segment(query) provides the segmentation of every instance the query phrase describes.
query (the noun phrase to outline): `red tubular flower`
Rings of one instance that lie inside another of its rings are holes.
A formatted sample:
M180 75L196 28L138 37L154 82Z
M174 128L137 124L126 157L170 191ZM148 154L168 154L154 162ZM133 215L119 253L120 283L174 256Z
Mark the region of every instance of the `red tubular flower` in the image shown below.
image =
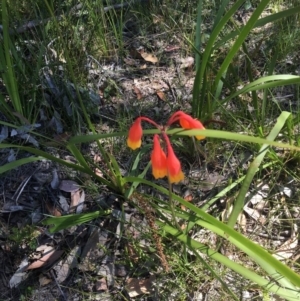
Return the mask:
M193 118L189 115L181 111L178 111L172 115L168 123L168 125L169 125L179 120L179 122L182 128L187 129L205 129L205 128L202 123L198 120ZM200 140L205 139L205 136L200 135L196 135L198 136L195 136L197 140Z
M163 178L164 177L168 175L167 164L167 160L166 155L162 148L161 148L159 140L159 136L155 133L153 140L153 150L151 154L152 172L153 175L155 179Z
M181 127L183 127L185 129L205 129L205 128L199 120L195 119L190 116L186 114L182 115L181 115L179 120ZM195 136L197 140L200 140L205 139L205 136L200 135L196 135L198 136Z
M168 138L167 135L164 135L167 145L167 152L168 150L167 158L167 162L168 178L170 183L177 183L183 180L184 180L184 175L181 168L181 164L175 154Z
M141 117L137 118L131 127L128 134L127 143L128 147L129 147L134 150L140 147L141 145L141 140L143 132L142 130L141 121Z

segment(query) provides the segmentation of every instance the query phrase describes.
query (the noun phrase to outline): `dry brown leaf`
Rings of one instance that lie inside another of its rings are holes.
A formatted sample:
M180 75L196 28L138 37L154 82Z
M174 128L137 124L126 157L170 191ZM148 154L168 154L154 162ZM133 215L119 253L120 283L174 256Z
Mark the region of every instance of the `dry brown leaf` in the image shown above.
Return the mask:
M292 257L295 253L297 249L298 245L298 231L297 233L298 228L296 224L294 224L294 228L293 228L291 237L281 245L279 249L273 254L274 257L279 260L284 260Z
M65 192L72 192L76 191L80 189L80 186L75 181L69 180L62 180L60 184L59 189Z
M61 211L57 209L54 205L49 202L46 202L45 204L46 208L50 215L55 216L60 216L62 215Z
M107 285L110 287L114 286L115 280L115 275L114 277L115 272L114 265L113 263L104 263L106 264L102 264L99 268L99 266L98 264L97 275L105 277L107 282Z
M183 197L185 201L190 202L193 200L193 195L191 191L190 190L186 190Z
M102 161L101 157L97 154L95 154L93 159L94 161L94 163L98 163Z
M164 92L160 90L157 90L156 93L159 99L165 101L166 101L166 96Z
M52 171L52 180L50 184L51 188L55 190L59 187L59 178L58 173L56 168L55 167Z
M126 289L130 297L135 297L142 294L147 294L151 293L152 286L154 279L155 281L155 276L151 274L150 278L146 279L129 278L126 282Z
M78 205L77 204L76 213L78 214L82 213L84 207L85 197L85 193L83 189L81 192L81 193Z
M245 214L241 213L240 213L238 217L237 222L244 232L246 232L247 228L246 230L247 220Z
M181 69L192 68L192 67L194 64L194 58L192 57L186 57L188 58L183 58L180 60L181 64L180 67Z
M102 177L103 177L103 173L100 169L96 168L94 171L97 176Z
M158 60L156 56L152 54L145 52L143 50L139 52L141 53L140 54L145 61L150 62L154 64L158 62Z
M265 201L261 201L256 204L255 203L254 209L259 210L257 211L262 212L267 209L268 209L269 205L269 201L267 200L263 200Z
M141 100L143 97L143 95L140 89L135 86L133 86L133 89L136 95L138 100Z
M169 45L165 48L165 52L170 52L180 49L180 46L176 45Z
M81 194L81 190L76 190L78 191L71 192L71 197L70 208L70 212L74 212L78 205L80 201Z
M125 58L123 59L126 64L132 66L138 65L137 64L137 62L133 59L129 58Z
M63 213L68 213L69 211L70 206L66 198L62 195L58 195L59 200L58 201L59 204L61 209L62 209Z
M28 262L28 258L27 257L23 259L19 266L17 270L11 278L9 282L10 289L16 287L23 281L27 278L29 274L26 271L27 268L29 264Z
M52 279L46 276L47 275L40 274L39 277L39 282L40 286L44 286L50 283L51 281L52 283Z
M163 80L159 79L158 79L151 80L150 85L149 85L152 89L156 91L161 90L159 91L165 90L165 91L169 89L168 83L167 85Z
M65 251L59 250L54 250L56 249L48 250L46 249L44 254L40 259L35 261L31 264L28 266L26 270L37 269L50 264L54 263L64 252Z
M56 279L58 283L61 283L66 280L70 273L73 268L77 267L78 263L78 259L81 251L81 247L79 246L75 246L67 257L67 258L62 260L59 262L54 266L54 270L56 271Z
M193 196L191 192L188 190L184 193L184 200L188 202L191 202L193 200ZM186 210L186 207L182 205L181 204L181 209L184 210Z
M262 213L258 211L258 210L250 208L251 207L244 206L244 211L252 218L256 221L261 223L263 226L266 222L267 221L265 216L261 214Z
M107 285L106 278L104 278L104 277L96 281L94 288L96 292L103 291L107 291L108 289Z

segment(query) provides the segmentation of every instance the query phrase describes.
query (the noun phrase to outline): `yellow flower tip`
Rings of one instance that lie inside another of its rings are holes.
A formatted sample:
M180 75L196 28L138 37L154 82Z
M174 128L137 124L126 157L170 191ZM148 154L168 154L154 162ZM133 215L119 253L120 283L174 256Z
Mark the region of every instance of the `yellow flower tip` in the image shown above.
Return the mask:
M203 136L197 135L199 136L195 136L197 140L202 140L206 138L207 137Z
M129 147L134 150L140 147L141 145L141 140L143 132L142 129L141 123L141 119L139 118L137 118L129 130L127 142L128 147Z
M134 150L140 147L141 146L141 142L143 141L140 140L136 141L132 141L129 137L127 140L127 143L128 147L132 149L133 150Z
M166 155L162 148L161 148L159 140L159 136L156 134L153 139L153 150L151 154L152 172L153 175L155 179L163 178L168 175L167 166L167 160Z
M181 164L177 157L176 156L170 143L168 146L167 169L168 169L168 178L170 183L177 183L183 180L184 180L184 175L181 168Z
M163 177L167 176L167 171L166 167L165 169L156 169L158 168L154 169L152 165L152 173L155 179L165 178Z
M179 173L175 175L170 175L169 173L168 178L170 183L179 183L179 182L184 180L184 175L182 171L181 172L181 169Z
M181 127L188 130L189 129L199 129L204 130L205 128L202 123L198 120L193 118L190 116L186 114L182 114L180 120L179 120ZM200 135L196 135L198 136L195 136L197 140L201 140L205 139L205 136Z

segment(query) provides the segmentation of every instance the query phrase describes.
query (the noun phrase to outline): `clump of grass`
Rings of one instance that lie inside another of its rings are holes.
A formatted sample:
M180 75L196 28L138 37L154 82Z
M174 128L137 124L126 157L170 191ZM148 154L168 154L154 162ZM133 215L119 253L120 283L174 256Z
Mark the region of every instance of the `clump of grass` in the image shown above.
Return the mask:
M197 74L194 87L193 96L193 111L196 116L203 119L209 118L222 107L229 106L233 99L237 99L240 106L246 108L240 113L242 117L247 113L248 108L242 97L249 95L248 106L253 106L252 118L248 121L252 123L255 132L258 132L257 124L264 127L266 123L265 116L266 108L268 103L267 96L269 89L277 85L275 83L259 87L259 82L255 82L259 77L253 72L255 69L255 62L262 57L255 57L256 53L260 53L260 47L253 51L251 43L256 40L255 36L251 35L252 39L250 44L245 42L252 28L264 26L268 23L282 22L281 19L284 14L275 14L258 20L262 12L271 2L269 1L263 1L254 8L253 12L245 25L239 26L233 18L234 14L239 11L240 2L236 2L225 15L227 1L223 2L218 14L216 15L210 36L206 43L202 43L200 38L202 30L201 28L202 20L201 19L204 1L199 1L198 26L196 45L198 45L198 55ZM265 57L268 75L272 75L275 70L275 64L276 60L273 55L272 59ZM220 48L224 49L221 61L216 60L214 53ZM291 78L280 82L281 85L289 85L299 82L295 78L293 82ZM257 93L258 87L265 92L261 102ZM286 11L291 18L295 18L296 12L288 9ZM242 66L243 63L245 67L241 72L237 73L236 65ZM261 45L265 38L262 31L258 35L263 36L260 40L257 45ZM246 94L241 86L247 87L247 82L249 87ZM265 78L265 82L277 79L271 78ZM283 40L279 39L277 45L283 44ZM279 49L275 47L272 51L277 53ZM233 32L226 34L229 27ZM272 33L272 27L267 29ZM231 44L231 49L227 48ZM232 42L231 38L235 38ZM253 59L250 55L254 55Z

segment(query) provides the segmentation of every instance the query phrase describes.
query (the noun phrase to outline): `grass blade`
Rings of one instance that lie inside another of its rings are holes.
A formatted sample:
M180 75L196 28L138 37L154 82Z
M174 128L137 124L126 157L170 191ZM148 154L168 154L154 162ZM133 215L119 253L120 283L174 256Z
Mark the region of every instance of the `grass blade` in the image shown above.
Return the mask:
M175 198L184 206L188 208L197 215L200 220L196 221L196 223L203 225L210 230L221 236L235 245L246 253L254 260L258 263L265 269L269 270L274 269L276 270L276 274L286 278L290 282L290 286L300 287L300 276L285 265L276 259L263 248L242 235L233 229L200 209L192 204L186 201L179 197ZM189 214L185 217L190 220L190 216Z
M196 30L196 35L195 44L198 51L196 53L196 71L198 71L198 69L200 66L200 59L201 59L200 55L202 43L201 37L202 33L201 35L202 14L203 0L199 0L198 3L197 13Z
M12 62L11 61L10 44L9 25L7 5L7 0L2 0L2 12L3 34L3 50L1 49L2 54L0 58L1 60L1 67L4 71L3 76L4 81L10 97L10 101L12 102L14 110L22 115L23 115L23 110L18 91L18 88L14 71Z
M244 135L241 134L224 131L214 130L190 130L175 129L168 131L168 134L175 134L181 136L195 136L200 135L202 136L226 140L242 141L245 142L261 144L266 144L281 148L286 148L288 149L300 151L300 147L292 145L274 141L272 141L265 139L257 137Z
M269 23L272 23L284 18L292 16L300 12L300 6L297 6L292 8L279 12L257 20L253 28L262 27ZM228 34L215 44L215 49L217 49L222 46L231 39L237 36L241 31L244 27L245 26L243 26L238 29Z
M191 250L196 250L202 253L207 255L211 258L231 269L241 275L246 279L248 279L259 285L265 289L278 295L286 299L286 300L295 301L299 299L299 292L285 289L266 279L265 279L259 275L243 266L232 261L226 257L212 249L209 248L205 245L198 242L186 235L178 232L178 230L157 220L157 224L166 232L174 236L177 240L181 241L187 245Z
M249 143L266 144L278 147L283 148L300 151L300 147L292 145L269 140L257 137L249 136L241 134L224 131L216 130L184 130L181 128L177 128L166 131L168 135L191 136L202 135L208 137L229 140L249 142ZM69 143L90 142L99 139L111 137L118 137L126 135L124 132L114 132L116 133L87 135L77 136L69 140ZM161 132L157 129L152 129L148 130L144 130L143 135L159 134Z
M30 147L11 144L5 144L1 143L0 145L0 149L7 148L16 148L36 155L40 157L34 161L39 160L43 158L56 162L62 165L77 171L85 173L93 177L101 183L108 186L110 188L114 190L117 188L111 183L104 178L98 176L89 168L87 168L78 164L71 163L65 160L56 157L46 152ZM3 172L9 170L7 166L9 163L1 167L3 167ZM23 161L19 162L25 164L27 163L24 159Z
M221 198L226 196L226 194L239 184L241 183L245 180L246 176L247 175L244 175L226 187L215 196L212 198L202 206L201 205L201 209L204 211L207 211L209 207L213 205L215 202ZM270 162L263 165L265 166L261 167L264 169L271 166L277 164L274 162ZM258 171L257 169L256 173Z
M220 21L211 34L204 51L201 62L201 66L196 65L197 71L196 76L194 81L193 92L193 96L192 109L197 118L201 118L201 114L203 106L203 102L205 98L205 90L203 91L202 87L204 80L205 71L208 70L208 64L211 53L215 42L218 36L223 29L225 25L245 0L238 0L232 7L225 15ZM201 101L199 103L199 96L202 89L201 97Z
M228 221L228 227L234 227L238 217L244 206L246 194L249 190L250 186L255 174L258 170L264 158L268 151L268 145L264 144L261 148L258 155L251 164L247 172L246 176L233 207L233 209ZM282 112L278 118L276 123L270 133L267 137L267 140L274 141L278 135L291 113L286 112Z
M24 158L8 163L4 165L0 166L0 174L1 174L14 169L20 166L33 162L38 161L44 159L41 157L30 157L28 158Z
M270 1L271 0L262 0L259 4L247 23L243 28L234 44L224 60L215 78L214 82L213 87L217 87L223 75L226 71L229 65L232 61L234 57L247 37L249 33L255 24L257 20L267 5Z
M42 222L45 225L50 225L52 226L48 229L50 233L54 233L59 231L70 227L75 226L88 222L101 216L107 215L111 213L111 210L108 210L104 211L97 211L89 213L76 214L72 214L64 216L58 217L51 217Z

